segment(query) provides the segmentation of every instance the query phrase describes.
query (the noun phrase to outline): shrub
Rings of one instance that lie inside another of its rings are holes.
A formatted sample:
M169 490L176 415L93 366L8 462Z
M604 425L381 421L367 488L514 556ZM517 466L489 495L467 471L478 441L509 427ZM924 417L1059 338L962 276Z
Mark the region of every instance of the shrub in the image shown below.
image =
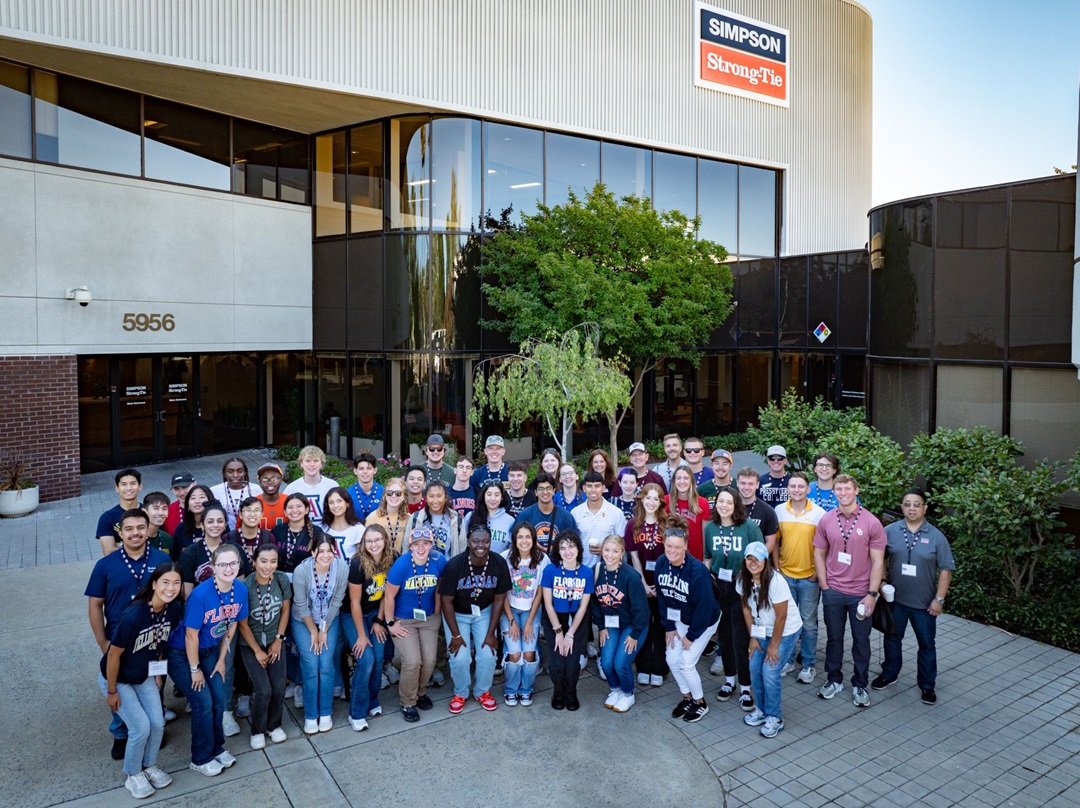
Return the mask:
M276 447L274 451L273 457L278 460L286 462L286 463L297 460L301 447L296 445L291 445L287 444Z
M909 482L903 451L897 443L866 424L857 422L817 439L817 451L833 453L842 460L842 472L853 476L860 486L859 498L863 505L875 514L880 515L887 509L896 509Z
M970 429L938 429L931 435L922 432L913 439L910 449L910 459L916 475L925 480L927 489L933 493L963 485L976 477L987 475L994 477L1011 470L1015 465L1015 459L1022 454L1022 444L983 425Z
M410 462L407 458L403 460L393 453L389 453L385 458L378 458L376 466L376 481L383 485L389 479L395 477L403 477L410 467Z
M744 431L723 435L705 436L702 440L709 453L716 449L725 449L733 453L737 451L749 451L754 450L756 438L748 432Z
M350 464L335 456L327 456L322 471L323 476L334 480L343 487L347 487L357 480ZM302 477L303 471L296 459L288 462L284 470L284 477L287 482L291 482Z
M770 402L759 410L759 426L748 428L745 433L750 441L749 448L764 455L770 445L777 444L784 445L791 469L809 470L813 456L820 451L826 451L822 445L822 438L855 425L865 425L865 412L863 408L836 410L819 396L812 402L806 401L792 388L783 394L780 405ZM846 471L850 458L837 452Z

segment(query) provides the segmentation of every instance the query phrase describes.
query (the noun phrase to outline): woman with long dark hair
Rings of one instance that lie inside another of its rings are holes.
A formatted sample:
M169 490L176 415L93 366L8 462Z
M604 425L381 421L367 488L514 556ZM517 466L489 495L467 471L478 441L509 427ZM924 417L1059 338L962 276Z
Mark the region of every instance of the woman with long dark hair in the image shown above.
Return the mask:
M168 636L183 618L182 587L179 566L174 563L160 564L147 578L123 613L113 632L113 638L100 663L99 684L105 696L108 707L122 719L129 732L124 757L125 788L136 798L144 798L172 783L172 777L157 766L156 762L165 726L158 684L166 666L163 660Z
M456 510L451 507L446 483L440 479L434 479L427 484L423 497L424 505L421 509L410 515L403 536L409 536L413 530L425 525L431 527L434 544L433 550L450 557L465 550L465 543L463 522ZM404 546L395 546L395 555L403 551Z
M347 562L353 557L364 533L364 525L356 514L352 500L347 489L339 486L332 489L325 495L322 526L325 534L334 539L338 547L338 555Z
M512 546L502 554L507 559L512 587L505 601L500 623L504 646L504 666L505 676L504 700L507 705L531 706L535 679L539 668L538 648L542 599L540 595L540 583L544 570L551 562L539 545L535 528L530 522L524 522L517 527L514 533Z
M594 589L593 571L583 564L583 547L579 533L574 529L567 529L559 533L555 540L555 561L544 570L541 580L544 609L544 624L547 646L550 650L549 671L554 687L551 705L553 709L575 711L581 706L577 696L577 685L581 668L579 659L586 645L587 631L581 628L589 618L589 602Z
M323 536L323 530L313 523L310 516L310 506L306 496L299 493L287 495L284 506L287 522L275 526L271 532L281 551L279 559L279 568L287 574L291 575L299 564L309 557L315 545Z
M467 535L472 526L485 526L491 534L491 552L501 554L510 548L510 532L514 519L508 512L509 499L506 490L498 480L488 480L481 486L475 509L466 519L463 529L463 536ZM459 552L465 549L462 542Z
M178 561L183 550L203 536L202 521L203 511L207 503L212 502L214 498L210 488L204 485L196 485L189 489L185 497L184 504L183 518L173 538L173 544L171 554L174 561Z
M649 483L643 486L637 505L634 520L628 523L624 539L633 566L643 578L650 614L649 629L636 658L637 680L638 685L662 686L665 675L669 673L664 642L665 633L661 622L655 584L655 565L664 554L664 534L669 525L671 516L663 506L664 491L658 484Z
M602 449L598 448L591 451L588 457L587 470L595 471L603 476L606 496L613 497L621 497L621 488L616 475L616 468L607 452Z

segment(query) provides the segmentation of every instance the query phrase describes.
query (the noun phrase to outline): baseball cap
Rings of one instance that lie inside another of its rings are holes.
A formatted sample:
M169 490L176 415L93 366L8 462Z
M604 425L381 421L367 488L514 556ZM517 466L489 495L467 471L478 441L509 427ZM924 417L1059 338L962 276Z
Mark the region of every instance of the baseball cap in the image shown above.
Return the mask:
M170 487L174 487L190 485L196 482L193 474L184 472L186 473L179 473L173 476Z
M711 456L711 460L720 459L726 459L732 462L733 458L731 452L725 449L715 449Z
M766 453L766 457L773 456L781 456L785 458L787 457L785 448L780 445L771 445L768 449Z
M504 441L502 437L497 435L490 435L486 440L485 444L485 448L492 446L504 447Z
M266 463L261 465L257 471L256 477L260 476L265 470L271 470L282 476L283 476L283 472L279 465L272 463Z
M424 445L429 446L437 445L441 446L445 444L444 438L439 434L431 434Z
M425 526L414 529L410 534L410 545L418 541L426 541L430 543L433 542L433 531L428 527Z
M768 558L769 554L766 546L764 543L755 541L749 544L744 551L744 556L752 556L758 560L763 561Z
M643 443L639 442L635 442L630 445L628 449L628 454L631 454L636 451L641 451L645 453L646 449Z

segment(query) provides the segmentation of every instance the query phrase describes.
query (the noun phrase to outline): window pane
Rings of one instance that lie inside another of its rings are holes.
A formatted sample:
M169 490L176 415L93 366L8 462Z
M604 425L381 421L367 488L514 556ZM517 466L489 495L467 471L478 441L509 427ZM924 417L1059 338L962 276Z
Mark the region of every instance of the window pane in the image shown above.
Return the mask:
M745 429L747 425L757 423L759 409L773 399L771 364L772 353L742 352L737 354L737 398L736 429Z
M652 154L651 150L607 142L602 143L602 179L607 189L618 198L636 195L651 199L652 191Z
M699 183L698 199L699 211L702 221L699 237L716 242L724 246L730 254L735 255L738 251L737 229L738 225L738 168L736 164L704 159L698 160Z
M840 255L838 269L839 303L840 307L837 319L838 345L843 348L858 348L865 351L867 343L869 268L869 260L866 251L856 251ZM811 329L817 325L811 317Z
M383 240L381 236L348 240L348 346L350 350L381 350L383 346L383 291L384 287Z
M737 284L738 314L739 322L738 343L740 347L755 346L776 346L776 323L775 314L776 282L775 278L776 260L763 260L737 262L731 265Z
M389 448L384 445L385 384L386 366L384 360L379 357L353 354L351 359L352 371L351 379L353 412L350 427L352 442L350 456L354 458L362 451L372 452L377 458L384 457Z
M335 456L347 455L348 447L347 435L348 423L347 414L349 377L347 371L347 361L344 354L324 354L316 354L317 393L316 410L318 416L316 420L316 443L330 455ZM340 427L341 432L337 446L331 445L329 431L330 417L341 417Z
M568 200L568 190L572 190L579 198L583 198L594 186L600 177L600 141L549 132L546 137L546 204L550 207L563 204Z
M1003 371L997 367L938 365L937 370L937 395L936 428L970 428L981 425L1001 432L1002 426L1003 389Z
M780 286L778 298L780 313L780 332L779 345L786 347L806 347L807 335L807 267L808 259L804 257L781 259L780 266Z
M653 433L659 435L675 432L685 435L692 434L692 423L695 392L694 387L695 375L693 366L687 360L674 360L663 364L655 370L652 401L653 425Z
M724 433L731 429L734 415L733 402L733 355L705 356L698 369L698 401L700 408L698 427L699 435L708 436ZM724 447L720 446L707 446L710 450Z
M874 213L872 219L876 263L870 281L870 354L881 356L909 356L928 357L930 345L930 306L933 275L933 252L929 242L932 229L932 202L926 202L894 205Z
M1015 187L1012 192L1009 358L1015 360L1069 362L1072 324L1073 254L1076 181L1074 175L1049 182Z
M777 174L774 170L743 166L739 166L739 256L772 256L776 254L776 180Z
M145 177L204 187L225 190L230 189L230 145L229 118L220 114L147 97L144 102L145 170Z
M1075 369L1055 369L1015 368L1012 373L1010 434L1024 443L1023 463L1029 468L1043 458L1067 462L1080 443L1080 384Z
M36 160L136 176L140 175L140 100L139 95L86 81L35 70L35 90Z
M86 473L114 468L112 454L112 424L111 417L112 387L109 357L93 357L79 356L77 360L79 434L81 472Z
M679 210L689 219L696 217L696 159L692 157L657 151L655 155L654 182L654 206L657 211Z
M543 195L543 131L484 122L485 171L485 200L486 214L497 222L520 223L522 214L534 214Z
M474 358L453 358L436 354L433 358L431 376L431 431L441 433L448 444L452 444L460 451L466 450L467 417L470 404L471 381L475 362Z
M203 453L220 452L260 446L260 427L258 421L257 357L253 354L203 354L200 359L200 414L202 422Z
M269 199L277 199L277 174L278 150L283 137L276 128L234 119L233 130L232 190L237 193Z
M26 158L31 158L31 117L29 79L29 69L20 66L0 61L0 154Z
M835 254L814 255L809 258L809 315L806 325L808 343L811 347L826 350L835 348L838 343L839 322L836 314L836 303L838 267L839 256ZM813 332L823 322L831 333L821 342Z
M308 204L310 187L310 140L308 136L296 133L288 133L291 137L280 146L279 153L279 191L281 200L301 204Z
M346 164L345 153L345 131L317 136L315 147L315 212L316 236L340 235L345 233Z
M872 381L871 424L881 432L895 440L903 447L908 446L915 435L929 429L930 396L930 371L928 365L905 364L874 361L871 368Z
M350 134L349 183L350 207L350 231L354 233L380 231L383 225L383 127L381 123L352 128Z
M430 238L426 236L401 236L387 239L387 249L385 277L385 346L390 349L421 350L431 343L432 336L431 295L429 285L429 266Z
M347 296L347 242L340 240L315 243L313 254L313 298L312 307L313 329L313 344L316 350L343 350L346 346L346 334L349 324L346 306Z
M434 154L432 195L433 213L433 228L438 229L478 231L481 211L481 123L476 120L445 118L434 120L432 133Z
M390 227L394 229L428 229L430 216L430 138L431 128L428 116L392 119L390 123L389 189Z
M480 259L480 244L478 236L448 235L433 235L431 275L429 290L433 314L432 347L436 350L444 350L480 347L480 277L477 271Z

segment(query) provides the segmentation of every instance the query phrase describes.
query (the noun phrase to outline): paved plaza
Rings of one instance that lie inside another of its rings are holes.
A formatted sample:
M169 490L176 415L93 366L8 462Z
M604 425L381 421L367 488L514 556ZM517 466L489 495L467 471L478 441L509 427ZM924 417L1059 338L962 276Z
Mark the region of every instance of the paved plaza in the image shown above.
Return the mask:
M556 713L547 705L550 682L542 675L533 707L507 707L501 703L491 715L472 702L459 717L448 714L449 686L432 691L436 707L413 726L400 719L394 689L383 690L384 716L371 720L371 730L357 734L348 727L346 702L335 702L333 731L306 738L290 703L286 720L289 741L255 753L248 748L248 725L226 744L239 763L212 780L188 770L189 721L177 699L166 698L181 716L168 726L159 765L174 774L175 783L145 802L166 805L300 806L419 805L445 806L563 805L736 806L1078 806L1080 798L1080 656L945 614L938 623L939 704L923 706L914 679L914 640L909 631L901 680L884 692L872 692L869 710L853 707L847 681L842 697L822 702L812 687L784 679L784 732L769 741L743 725L737 704L714 701L719 680L703 673L712 711L697 725L669 718L677 697L673 683L644 691L632 712L619 716L601 707L607 689L591 663L579 689L583 706L578 714ZM99 653L88 628L83 588L100 550L93 534L98 514L115 503L111 473L85 476L82 497L44 505L31 517L0 521L0 715L3 720L0 806L120 806L137 804L122 787L121 764L109 759L108 715L95 680ZM201 482L218 482L223 456L144 467L144 490L165 489L175 470L191 470ZM871 677L879 671L882 638L874 633ZM246 452L250 465L265 459L266 453Z

